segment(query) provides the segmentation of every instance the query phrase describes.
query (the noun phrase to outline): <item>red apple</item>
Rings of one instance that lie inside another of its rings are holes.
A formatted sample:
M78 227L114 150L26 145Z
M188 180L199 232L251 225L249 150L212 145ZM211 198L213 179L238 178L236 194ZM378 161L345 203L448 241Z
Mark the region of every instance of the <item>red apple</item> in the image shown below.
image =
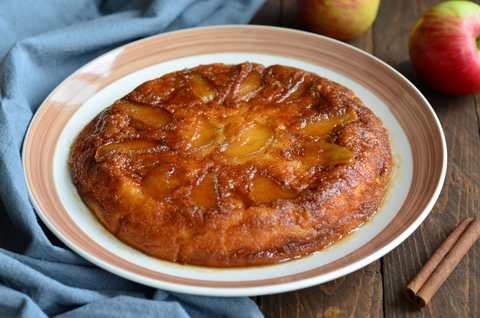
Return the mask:
M420 78L424 80L426 84L439 91L451 95L464 95L480 92L480 5L467 1L447 1L434 6L426 12L424 16L417 22L412 31L409 44L410 50L410 58L413 66Z
M376 17L379 6L379 0L298 0L299 12L299 19L308 30L338 39L343 40L350 40L369 29Z

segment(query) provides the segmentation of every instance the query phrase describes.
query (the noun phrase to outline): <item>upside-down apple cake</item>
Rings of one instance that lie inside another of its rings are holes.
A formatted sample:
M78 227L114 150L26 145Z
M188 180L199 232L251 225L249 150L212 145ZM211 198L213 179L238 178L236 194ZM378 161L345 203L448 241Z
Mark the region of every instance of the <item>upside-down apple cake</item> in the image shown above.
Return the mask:
M220 267L255 265L273 263L312 253L338 240L359 226L375 213L383 199L392 169L392 158L388 135L381 122L350 90L336 83L300 69L277 65L266 67L258 64L245 63L237 65L211 64L171 73L144 83L103 111L83 129L72 147L70 162L73 180L83 200L108 230L121 240L150 255L173 262Z

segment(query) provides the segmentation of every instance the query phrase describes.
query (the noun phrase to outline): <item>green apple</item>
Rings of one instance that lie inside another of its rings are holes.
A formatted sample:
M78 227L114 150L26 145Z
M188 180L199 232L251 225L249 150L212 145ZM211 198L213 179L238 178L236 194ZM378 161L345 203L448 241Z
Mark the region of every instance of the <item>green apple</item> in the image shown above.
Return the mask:
M331 37L342 40L350 40L354 38L368 30L377 16L380 0L298 0L299 12L299 17L301 22L308 30Z

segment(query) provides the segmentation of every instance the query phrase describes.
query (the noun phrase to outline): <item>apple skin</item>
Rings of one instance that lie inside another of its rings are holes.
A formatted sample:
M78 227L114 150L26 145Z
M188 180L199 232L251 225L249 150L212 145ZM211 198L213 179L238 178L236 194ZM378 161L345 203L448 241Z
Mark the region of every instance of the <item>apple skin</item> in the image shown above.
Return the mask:
M331 37L341 40L350 40L354 38L368 30L377 16L380 0L298 0L299 15L299 19L308 30Z
M430 87L448 95L466 95L480 92L480 5L467 1L447 1L434 6L426 12L424 16L418 21L412 30L409 43L409 49L411 62L418 76Z

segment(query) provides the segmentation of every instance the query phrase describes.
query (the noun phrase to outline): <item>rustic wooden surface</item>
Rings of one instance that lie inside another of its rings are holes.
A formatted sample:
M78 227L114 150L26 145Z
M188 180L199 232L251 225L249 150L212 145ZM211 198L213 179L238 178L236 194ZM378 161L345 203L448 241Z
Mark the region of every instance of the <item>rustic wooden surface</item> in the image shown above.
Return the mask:
M480 217L480 95L457 98L443 96L425 87L415 78L409 63L407 43L410 29L419 16L430 6L440 1L424 0L383 0L376 20L372 29L351 44L369 52L391 65L410 79L423 93L435 109L442 123L446 135L448 147L448 167L447 178L441 195L431 214L418 230L402 244L380 260L354 273L329 283L293 292L255 298L266 317L472 317L480 317L480 244L476 244L426 308L418 309L409 303L404 294L404 289L409 280L418 272L423 264L460 220L468 216ZM268 0L251 23L301 28L296 19L296 0Z

